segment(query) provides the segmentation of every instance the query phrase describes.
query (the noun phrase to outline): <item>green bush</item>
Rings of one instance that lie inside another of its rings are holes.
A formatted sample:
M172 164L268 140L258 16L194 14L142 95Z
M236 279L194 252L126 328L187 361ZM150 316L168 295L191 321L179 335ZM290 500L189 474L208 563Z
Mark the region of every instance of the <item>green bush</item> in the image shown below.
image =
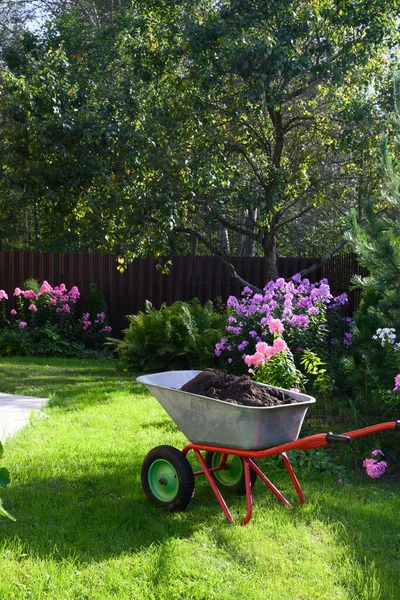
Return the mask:
M163 304L159 310L153 308L152 304L147 300L145 312L140 312L136 315L128 316L129 326L123 333L125 337L121 340L110 340L110 344L114 346L117 353L127 368L136 371L153 372L165 370L213 367L215 363L214 348L215 344L224 331L225 318L215 310L211 300L203 306L196 299L189 302L182 302L178 301L169 306Z

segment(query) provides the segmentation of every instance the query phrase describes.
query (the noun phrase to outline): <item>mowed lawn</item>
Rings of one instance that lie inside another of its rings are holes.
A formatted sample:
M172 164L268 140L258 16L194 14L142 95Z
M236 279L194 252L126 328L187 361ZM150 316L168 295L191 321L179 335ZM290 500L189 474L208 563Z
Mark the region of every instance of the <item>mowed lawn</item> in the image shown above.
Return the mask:
M168 513L156 508L145 498L140 481L141 464L147 452L160 443L182 448L187 440L152 396L129 375L122 372L114 360L92 360L9 358L0 360L0 391L51 398L48 407L32 418L29 425L4 444L5 454L0 466L8 467L13 481L0 495L4 505L18 520L0 519L0 598L7 600L94 600L115 598L119 600L224 600L310 600L316 598L358 600L397 600L400 596L400 483L393 476L374 481L363 475L344 478L341 486L333 473L297 472L307 500L303 508L287 509L259 482L254 488L254 516L247 526L228 524L205 478L197 478L194 499L183 513ZM262 468L297 507L296 496L284 469L261 460ZM226 500L238 520L245 512L245 498L227 493Z

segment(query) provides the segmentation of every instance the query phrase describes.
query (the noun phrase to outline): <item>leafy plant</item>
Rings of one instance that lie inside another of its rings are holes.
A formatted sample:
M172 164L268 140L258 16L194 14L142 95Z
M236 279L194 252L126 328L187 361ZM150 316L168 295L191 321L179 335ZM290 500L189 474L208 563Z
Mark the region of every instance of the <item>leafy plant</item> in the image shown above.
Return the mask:
M0 468L0 485L2 488L6 488L6 486L11 482L9 472L5 467L1 467L3 468ZM15 521L15 518L3 508L3 507L1 499L0 500L0 516L3 516ZM1 441L0 443L0 458L4 457L3 456L3 447Z
M122 340L112 339L109 343L113 346L125 365L130 369L150 372L168 368L169 369L199 368L213 366L215 358L213 351L216 342L220 337L224 321L224 317L214 310L212 302L207 302L204 306L196 299L189 302L182 302L178 301L169 306L163 304L159 310L153 308L152 304L147 300L145 312L140 312L136 315L128 316L129 328L123 332L124 336Z

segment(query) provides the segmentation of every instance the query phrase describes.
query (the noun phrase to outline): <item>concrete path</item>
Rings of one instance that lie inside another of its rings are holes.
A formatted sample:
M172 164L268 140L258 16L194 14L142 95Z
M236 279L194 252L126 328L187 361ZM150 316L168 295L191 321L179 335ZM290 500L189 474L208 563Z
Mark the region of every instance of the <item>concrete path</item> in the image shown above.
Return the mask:
M38 398L27 396L22 396L0 393L0 441L4 442L7 437L11 436L28 423L32 411L37 411L47 403L49 399L43 398Z

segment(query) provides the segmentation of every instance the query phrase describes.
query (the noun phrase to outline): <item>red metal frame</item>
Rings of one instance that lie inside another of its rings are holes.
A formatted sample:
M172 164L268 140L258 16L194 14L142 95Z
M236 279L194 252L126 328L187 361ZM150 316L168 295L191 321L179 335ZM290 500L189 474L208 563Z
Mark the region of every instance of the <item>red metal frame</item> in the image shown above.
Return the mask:
M305 500L302 490L286 453L291 450L306 450L328 446L327 434L318 434L270 448L255 450L246 450L203 444L189 443L182 451L185 456L192 449L198 460L202 470L194 473L194 476L205 475L228 521L235 522L213 477L212 472L225 469L227 457L232 454L243 458L246 495L246 503L247 513L240 525L244 525L251 520L253 504L250 473L252 469L264 483L285 506L292 508L290 503L265 475L253 460L265 458L279 454L282 458L299 499L301 506ZM394 429L400 429L400 421L394 421L375 425L340 434L352 439L385 430ZM202 455L202 451L208 451L222 454L222 458L218 467L208 468Z

